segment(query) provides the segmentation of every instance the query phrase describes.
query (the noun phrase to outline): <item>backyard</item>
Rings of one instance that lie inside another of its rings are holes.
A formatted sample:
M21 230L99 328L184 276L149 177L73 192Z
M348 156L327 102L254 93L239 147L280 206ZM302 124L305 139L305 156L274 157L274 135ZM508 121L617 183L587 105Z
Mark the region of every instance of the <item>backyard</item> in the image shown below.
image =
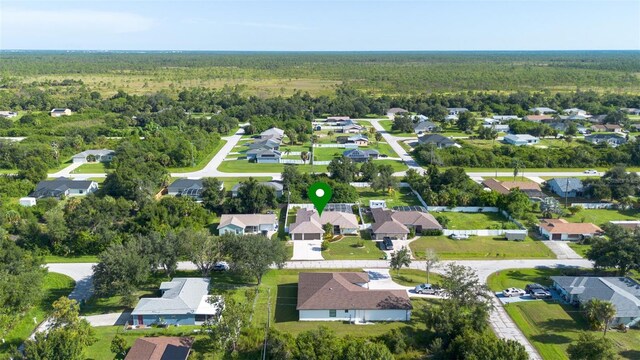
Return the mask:
M430 248L434 249L440 258L445 259L502 259L535 258L555 258L553 252L540 241L535 241L529 238L524 241L508 241L501 237L479 236L472 236L465 240L454 240L444 236L424 236L410 243L410 247L416 258L420 258L424 256L425 249Z
M375 241L369 240L363 240L358 236L346 236L340 240L329 243L329 248L321 253L325 260L374 260L383 258L384 253L378 248Z
M511 222L499 212L486 212L474 213L452 212L442 211L444 212L432 212L432 215L438 218L446 218L448 221L446 228L453 230L471 230L494 229L510 228L514 228L515 224Z
M583 209L575 215L565 217L563 218L569 222L582 222L593 223L599 226L606 224L610 221L615 220L640 220L640 212L636 210L625 210L603 209Z
M388 208L391 208L395 206L420 206L422 205L414 193L408 188L400 188L390 191L392 192L382 191L375 191L370 188L356 187L360 200L362 206L369 206L369 200L385 200Z

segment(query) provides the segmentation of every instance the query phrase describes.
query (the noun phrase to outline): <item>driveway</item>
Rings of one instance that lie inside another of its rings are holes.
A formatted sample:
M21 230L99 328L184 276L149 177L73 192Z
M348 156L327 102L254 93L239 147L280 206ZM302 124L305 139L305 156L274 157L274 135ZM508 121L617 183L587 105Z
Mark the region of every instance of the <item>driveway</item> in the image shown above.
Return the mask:
M292 260L322 260L324 259L321 252L321 246L322 240L295 240L293 242L294 248Z
M82 316L80 317L87 320L91 326L103 326L124 325L129 319L132 313L128 312L119 312L117 313L112 313L96 315L88 316Z
M566 241L559 241L548 240L542 241L557 257L559 259L582 259L582 257L578 254L572 249L571 249Z
M93 272L92 267L95 263L52 263L46 265L49 271L66 275L72 278L76 283L74 289L69 296L69 298L77 300L78 302L89 299L93 293L93 287L92 280Z

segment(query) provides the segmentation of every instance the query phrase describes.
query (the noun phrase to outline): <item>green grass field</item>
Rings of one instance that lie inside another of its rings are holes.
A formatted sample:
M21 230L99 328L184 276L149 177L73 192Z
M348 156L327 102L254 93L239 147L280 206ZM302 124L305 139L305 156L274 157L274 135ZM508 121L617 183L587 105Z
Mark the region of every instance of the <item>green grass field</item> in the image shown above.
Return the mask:
M224 183L224 187L225 191L231 191L234 186L240 182L246 181L250 178L248 177L236 177L232 178L219 178L218 180L222 181ZM254 177L257 181L262 182L270 181L273 179L270 177Z
M375 165L390 165L393 169L394 173L395 172L405 171L408 170L408 167L403 161L399 160L386 160L382 159L384 160L374 160Z
M369 200L385 200L389 209L395 206L422 206L418 199L409 188L400 188L389 193L385 191L379 192L374 191L370 188L356 188L361 202L362 206L369 206Z
M487 212L481 213L472 213L450 212L444 212L433 212L432 214L437 217L446 217L449 221L446 229L457 230L475 230L495 228L501 229L505 225L514 225L500 213Z
M588 271L588 269L570 268L539 268L537 269L513 269L500 271L490 275L487 280L487 284L492 291L500 291L509 287L514 287L523 288L530 283L538 283L547 286L553 285L550 276L570 275L574 275Z
M497 259L540 258L555 258L555 255L543 243L529 239L522 241L508 241L503 238L472 236L466 240L453 240L443 236L430 236L426 237L421 237L417 240L410 243L410 247L417 259L423 257L426 249L433 248L440 258L445 259Z
M221 165L218 167L218 171L230 173L282 173L285 164L275 163L277 164L264 164L250 163L246 161L223 161ZM305 165L296 165L300 172L304 172L311 173L312 171L317 172L327 172L327 165L314 165L312 170L312 165L307 164Z
M588 257L586 256L587 252L591 247L591 245L587 245L579 244L572 242L568 242L568 246L572 249L578 254L584 258Z
M99 162L95 162L93 163L87 163L82 165L76 169L71 172L74 174L93 174L106 173L111 171L113 171L107 168L108 165L104 163Z
M441 276L431 271L428 281L427 279L426 270L408 269L404 268L397 272L394 270L390 270L390 274L393 281L401 285L406 286L414 286L425 283L437 284L441 283Z
M74 280L65 275L54 273L49 273L45 276L43 285L44 293L43 299L23 314L19 315L19 319L7 333L1 336L6 341L0 344L0 358L8 356L12 348L16 348L29 337L37 325L33 320L35 318L38 324L44 320L51 309L52 303L60 297L69 295L75 285Z
M417 138L417 134L413 132L407 132L393 131L392 129L393 121L391 120L382 120L378 122L380 123L380 125L389 133L395 136L400 137L413 137Z
M322 252L322 256L327 260L372 260L381 259L384 254L376 245L376 242L371 240L363 240L363 247L358 247L356 243L362 239L358 236L346 236L341 240L330 243L328 250Z
M98 262L98 257L94 255L78 256L66 257L62 256L50 255L46 255L45 258L45 263L91 263Z
M610 209L584 209L574 215L563 217L566 221L574 223L579 222L593 223L599 226L601 226L613 220L640 220L640 211L634 210L625 210L627 211Z
M524 334L532 343L544 359L569 359L566 351L568 346L575 341L580 333L589 330L588 324L582 312L573 306L544 301L531 301L514 303L506 305L505 309ZM640 359L640 330L632 329L626 333L610 330L606 336L613 341L616 350L621 359ZM601 332L592 332L597 336L601 336Z

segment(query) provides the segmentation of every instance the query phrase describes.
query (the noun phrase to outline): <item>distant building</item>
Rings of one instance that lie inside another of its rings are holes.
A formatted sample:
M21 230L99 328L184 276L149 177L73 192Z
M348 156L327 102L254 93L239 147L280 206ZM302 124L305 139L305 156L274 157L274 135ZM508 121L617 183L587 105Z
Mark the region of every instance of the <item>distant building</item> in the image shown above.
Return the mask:
M528 115L523 118L524 121L537 122L537 123L542 122L546 122L555 120L554 117L553 117L546 115Z
M536 137L532 136L528 134L511 134L504 136L504 143L518 146L538 144L540 140Z
M579 178L554 178L547 181L547 186L556 194L561 197L571 197L571 198L584 196L586 189L582 182Z
M614 221L609 221L610 224L619 226L628 230L633 231L640 229L640 220L618 220Z
M470 111L466 108L447 108L448 114L449 115L457 115Z
M623 128L619 125L615 124L605 124L601 125L595 125L591 126L592 131L597 132L607 132L622 133Z
M395 107L397 108L390 108L389 111L388 109L386 114L388 118L393 119L394 119L396 115L403 115L408 114L408 111L404 109Z
M640 115L640 109L638 108L621 108L620 110L625 112L631 115Z
M587 115L587 112L584 110L577 108L569 108L563 110L563 113L570 115Z
M585 136L585 141L595 145L606 144L612 147L616 147L623 144L627 143L626 137L613 134L594 134L592 135Z
M202 200L202 193L204 189L202 179L195 179L181 178L176 180L167 187L168 195L173 196L187 196L197 201ZM224 188L221 186L221 192Z
M358 135L351 136L347 138L347 142L361 146L368 146L369 142L369 140L367 136L360 134L356 134Z
M414 132L419 135L424 133L431 132L435 131L438 127L438 125L430 121L420 121L414 125Z
M45 180L38 183L34 191L29 196L37 199L51 197L60 198L64 196L66 197L71 196L83 196L94 192L98 190L98 186L97 182L89 180L74 180L62 177L52 180Z
M0 117L5 118L13 118L18 116L17 112L9 111L0 111Z
M115 155L115 151L107 149L102 149L100 150L87 150L77 154L72 157L72 162L75 163L100 162L111 162Z
M24 207L28 207L35 206L36 204L36 198L34 197L23 197L19 199L19 204Z
M51 110L50 114L52 117L69 116L72 114L71 110L67 108L55 108Z
M542 114L554 114L558 112L556 110L546 107L537 107L529 109L529 112L533 113Z
M520 119L518 116L514 115L495 115L491 117L496 120L506 121L511 120L516 120Z

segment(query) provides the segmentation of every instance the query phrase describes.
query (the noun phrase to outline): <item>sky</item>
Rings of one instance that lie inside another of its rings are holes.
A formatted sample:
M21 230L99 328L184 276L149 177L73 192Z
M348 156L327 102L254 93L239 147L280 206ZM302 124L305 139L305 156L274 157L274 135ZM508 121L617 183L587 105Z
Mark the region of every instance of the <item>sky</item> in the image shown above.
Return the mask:
M425 50L640 50L640 1L614 0L511 0L507 1L459 0L437 1L359 0L351 1L329 0L254 1L180 0L87 0L81 1L59 0L36 1L26 0L0 0L0 50L18 49L87 50L206 50L271 51L392 51Z

